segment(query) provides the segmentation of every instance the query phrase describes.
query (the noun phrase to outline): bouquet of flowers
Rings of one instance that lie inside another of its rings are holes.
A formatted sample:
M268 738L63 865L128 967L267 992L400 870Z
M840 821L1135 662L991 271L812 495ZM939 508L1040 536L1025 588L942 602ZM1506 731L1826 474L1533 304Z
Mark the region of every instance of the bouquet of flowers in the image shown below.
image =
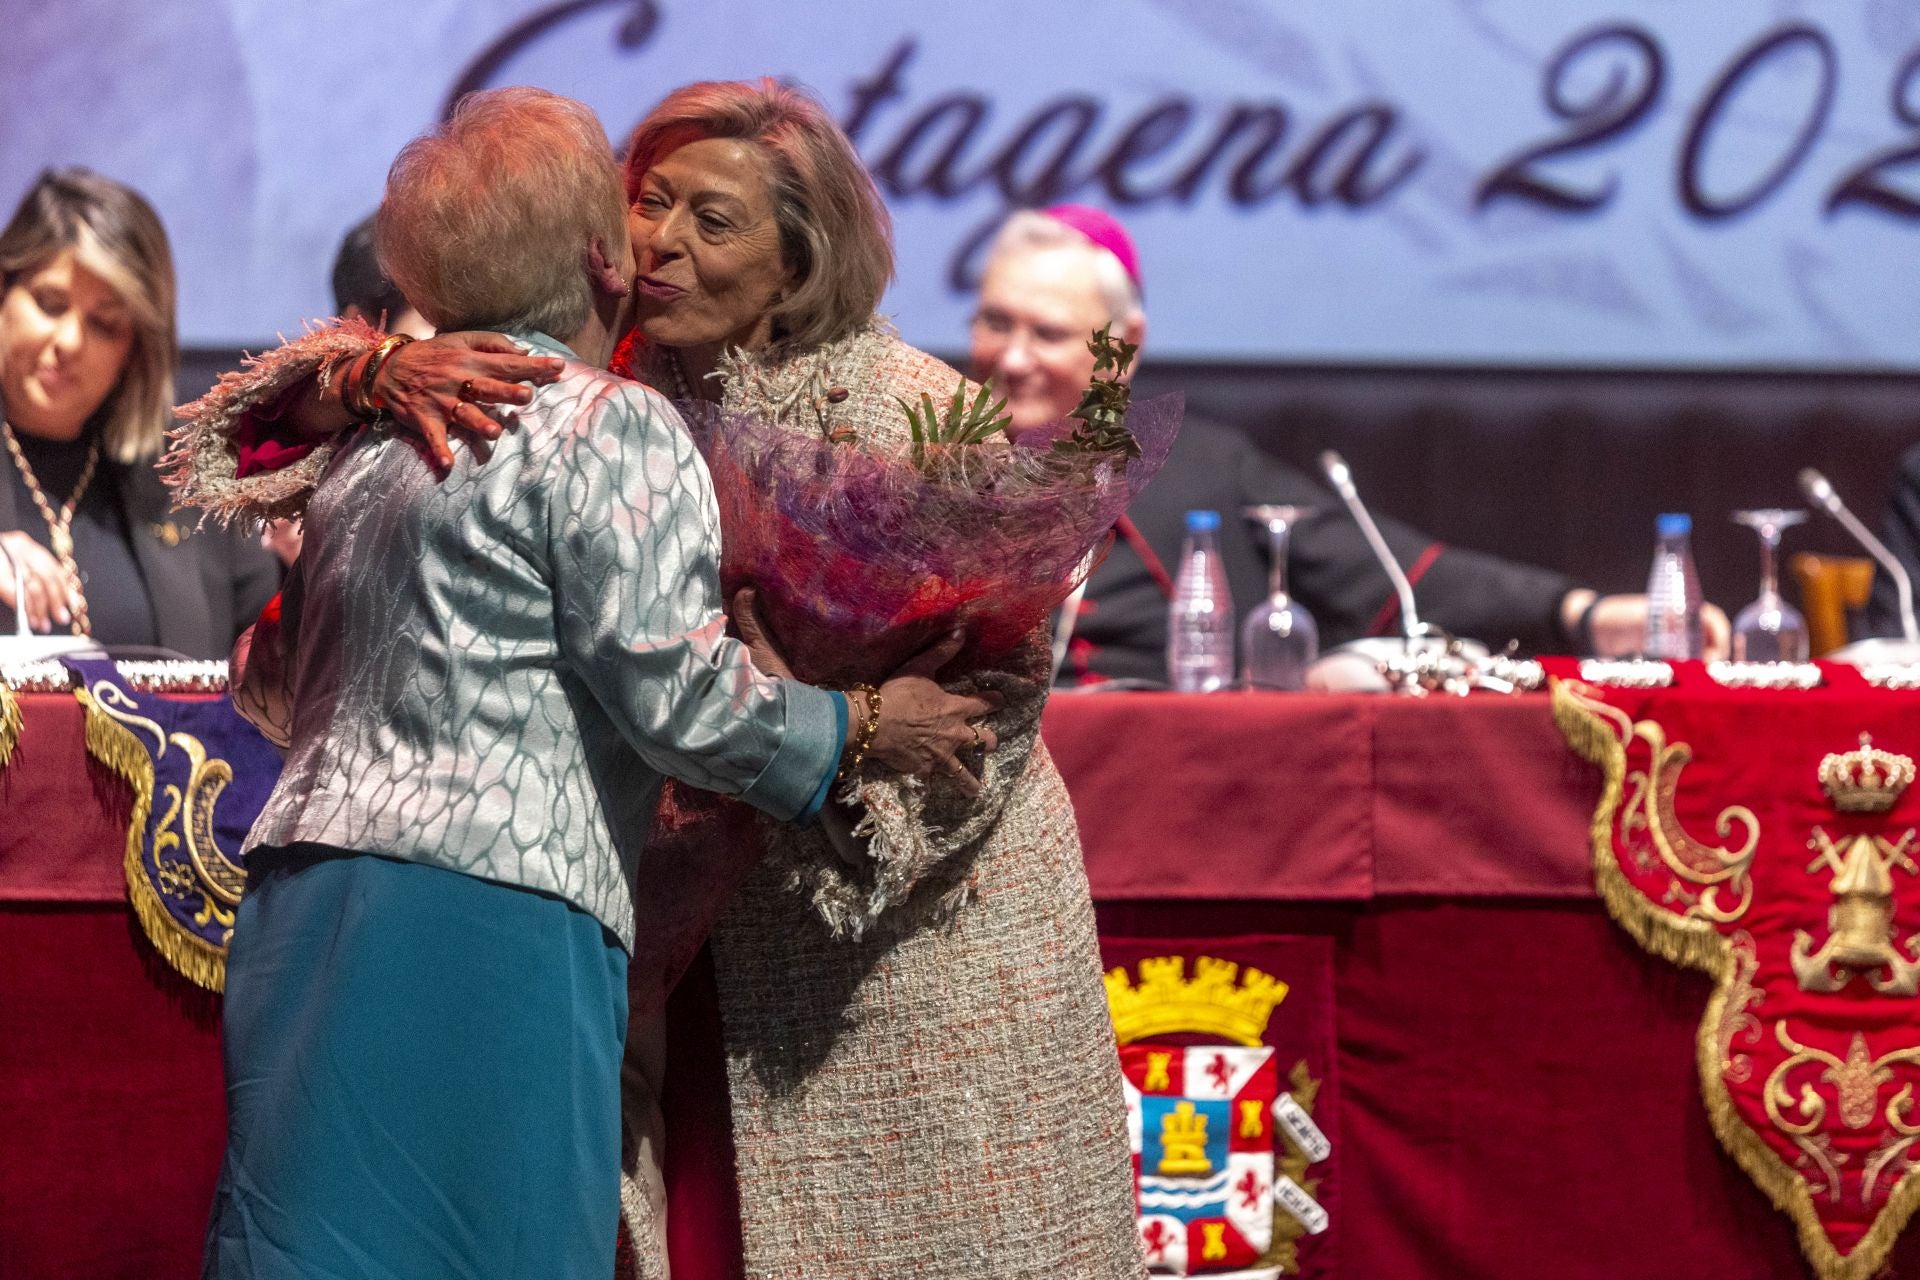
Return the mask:
M1116 519L1167 458L1183 411L1178 395L1132 405L1124 377L1135 350L1102 330L1091 341L1096 373L1079 408L1065 421L1008 437L1008 421L986 387L969 399L964 381L945 406L926 396L901 408L908 422L905 440L870 441L842 432L816 435L716 410L696 411L690 422L713 477L722 519L724 591L755 585L763 613L799 675L812 681L848 682L882 675L955 626L967 630L971 655L988 658L1011 650L1066 598L1103 555Z

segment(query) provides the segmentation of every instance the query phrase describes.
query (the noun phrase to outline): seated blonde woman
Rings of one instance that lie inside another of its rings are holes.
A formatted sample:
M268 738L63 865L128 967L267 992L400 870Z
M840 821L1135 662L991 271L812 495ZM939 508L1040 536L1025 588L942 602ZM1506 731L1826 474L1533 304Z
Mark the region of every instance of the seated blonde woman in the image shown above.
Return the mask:
M122 650L156 646L195 658L221 657L278 586L277 565L248 540L225 530L193 531L193 522L172 516L170 497L154 467L169 420L176 360L174 275L165 229L146 199L118 182L80 168L42 172L0 234L0 534L0 632L13 630L15 606L35 631L79 635Z
M207 1241L206 1274L219 1277L608 1277L613 1269L620 1165L620 1075L635 911L658 887L635 868L663 777L729 794L780 822L810 820L839 768L851 726L874 716L869 755L904 771L926 771L966 740L988 701L950 696L922 676L894 677L881 691L885 709L759 672L725 630L718 597L716 510L708 477L670 404L601 368L627 323L633 266L619 176L599 123L581 104L524 87L476 95L396 161L378 219L383 259L410 299L440 328L491 327L557 369L491 451L464 454L443 480L410 444L376 424L343 441L306 510L306 540L283 597L236 653L237 700L288 749L285 769L248 841L249 878L229 959L224 1028L231 1133ZM342 350L324 368L327 385L362 397L380 355Z

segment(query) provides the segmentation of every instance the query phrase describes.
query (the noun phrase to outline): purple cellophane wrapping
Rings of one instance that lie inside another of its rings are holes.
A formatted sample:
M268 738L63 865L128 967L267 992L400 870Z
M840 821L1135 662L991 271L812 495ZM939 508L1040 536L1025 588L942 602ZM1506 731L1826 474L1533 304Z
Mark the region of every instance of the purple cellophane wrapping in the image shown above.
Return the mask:
M1052 453L1051 445L1078 425L1069 420L985 445L926 448L927 466L915 466L908 442L839 441L706 406L696 406L688 422L712 473L722 519L724 591L754 585L763 615L801 678L836 683L879 678L956 625L965 627L973 655L984 659L1011 649L1065 599L1106 545L1116 519L1166 460L1182 418L1183 399L1176 395L1133 403L1125 423L1140 446L1140 457Z

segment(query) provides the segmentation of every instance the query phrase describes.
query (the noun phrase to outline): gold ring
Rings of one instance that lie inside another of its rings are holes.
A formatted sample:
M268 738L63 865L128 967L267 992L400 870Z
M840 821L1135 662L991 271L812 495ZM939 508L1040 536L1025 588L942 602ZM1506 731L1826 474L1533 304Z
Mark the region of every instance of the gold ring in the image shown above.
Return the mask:
M972 736L972 744L975 749L983 749L983 745L980 728L978 724L970 724L969 726Z

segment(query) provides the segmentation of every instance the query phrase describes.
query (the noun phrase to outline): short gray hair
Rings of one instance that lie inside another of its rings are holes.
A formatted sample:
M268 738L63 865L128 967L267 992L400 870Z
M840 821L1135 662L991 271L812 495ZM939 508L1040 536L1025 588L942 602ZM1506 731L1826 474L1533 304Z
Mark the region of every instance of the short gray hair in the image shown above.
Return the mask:
M595 305L586 260L590 242L598 238L610 262L620 260L628 232L618 170L606 135L594 112L579 102L536 88L518 86L468 94L447 120L403 149L389 172L386 192L376 219L380 265L420 313L442 331L467 328L537 331L563 340L579 330Z
M638 125L629 142L625 159L628 200L637 199L645 172L680 146L703 139L739 140L757 145L768 158L773 176L772 198L784 265L797 279L773 310L774 340L809 348L844 336L870 321L894 272L890 216L851 142L818 101L803 90L768 79L753 81L696 83L673 91Z
M1118 258L1109 250L1093 242L1074 228L1044 213L1033 210L1019 210L1008 218L992 240L986 261L988 266L1004 256L1067 247L1079 247L1090 254L1096 282L1111 323L1119 326L1144 316L1143 295Z

